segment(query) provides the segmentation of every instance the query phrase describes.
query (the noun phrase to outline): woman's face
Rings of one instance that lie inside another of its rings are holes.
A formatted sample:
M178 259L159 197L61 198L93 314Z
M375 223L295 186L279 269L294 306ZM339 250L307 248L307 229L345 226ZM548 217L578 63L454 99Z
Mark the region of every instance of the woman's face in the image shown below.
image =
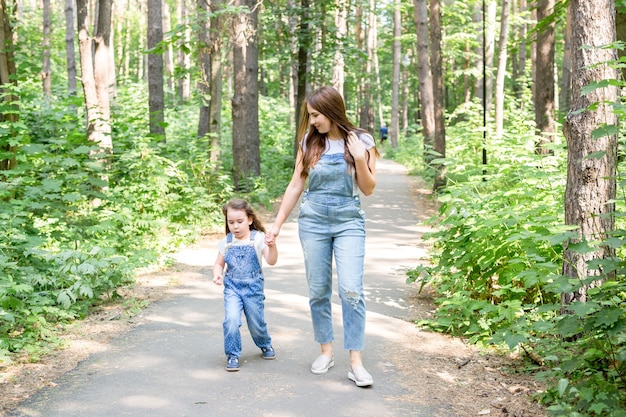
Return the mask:
M315 127L320 134L325 134L329 133L332 127L332 122L325 116L307 104L307 109L309 116L309 122L311 126Z

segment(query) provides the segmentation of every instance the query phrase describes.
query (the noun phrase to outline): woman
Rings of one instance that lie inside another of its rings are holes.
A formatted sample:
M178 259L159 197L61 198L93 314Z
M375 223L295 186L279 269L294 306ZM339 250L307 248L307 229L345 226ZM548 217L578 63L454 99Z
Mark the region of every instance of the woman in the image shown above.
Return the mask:
M366 195L371 195L375 187L375 165L378 154L373 137L367 132L354 126L347 118L344 101L339 93L332 87L321 87L310 94L303 104L301 122L298 130L299 146L294 173L285 193L274 223L266 237L268 244L273 244L283 225L303 192L298 221L300 241L303 249L315 340L320 343L321 353L312 364L311 371L316 374L326 373L334 364L332 315L331 308L332 282L332 258L334 253L338 279L338 290L342 305L344 332L344 348L350 352L350 365L347 376L358 386L364 387L373 385L373 379L363 365L362 356L365 328L365 307L363 289L363 278L365 243L365 220L359 197L359 191Z

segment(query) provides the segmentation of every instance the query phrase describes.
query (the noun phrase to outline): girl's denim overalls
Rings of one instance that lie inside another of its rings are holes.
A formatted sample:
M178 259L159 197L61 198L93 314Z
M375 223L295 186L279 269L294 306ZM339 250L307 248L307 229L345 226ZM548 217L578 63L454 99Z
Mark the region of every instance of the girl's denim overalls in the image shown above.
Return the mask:
M342 154L324 154L309 173L309 186L302 199L298 221L300 239L304 254L306 273L309 289L310 307L316 343L325 344L334 340L331 306L332 284L332 258L334 253L338 282L338 290L342 306L344 334L344 348L348 350L363 350L364 346L365 316L366 312L363 291L363 279L365 244L365 220L353 175Z
M224 347L226 355L240 357L242 348L240 329L242 324L241 313L245 314L249 331L256 345L260 348L271 348L271 340L264 317L264 278L261 266L254 245L257 230L252 230L250 236L250 243L246 245L232 245L232 234L228 232L225 259L227 267L224 279L224 295L225 317L223 324L224 336Z

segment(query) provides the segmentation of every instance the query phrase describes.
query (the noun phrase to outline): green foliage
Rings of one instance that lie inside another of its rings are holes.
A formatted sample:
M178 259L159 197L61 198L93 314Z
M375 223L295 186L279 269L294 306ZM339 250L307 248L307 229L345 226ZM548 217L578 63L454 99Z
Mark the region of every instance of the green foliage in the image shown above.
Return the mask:
M434 231L424 236L433 243L431 263L408 271L407 282L422 285L431 284L439 296L436 300L438 308L434 319L420 322L421 326L462 336L474 343L527 352L534 360L526 365L548 388L537 397L554 416L626 416L626 253L625 236L626 201L616 200L615 231L601 241L570 244L569 249L585 254L605 245L616 250L616 257L592 261L589 265L593 275L581 280L562 276L563 244L576 236L571 227L564 226L562 206L566 175L566 153L557 139L552 155L534 155L535 140L531 115L524 115L523 106L507 99L512 104L506 111L506 133L502 140L495 140L473 126L480 126L478 108L459 108L450 117L453 123L447 126L448 141L447 146L448 186L439 196L439 212L431 221ZM561 294L578 292L583 287L588 288L587 301L569 304L565 312L561 311ZM593 133L594 138L621 132L617 126L600 125ZM586 91L615 84L607 81L589 86ZM400 150L388 153L400 160L407 157L399 145ZM489 164L480 164L482 148L487 151ZM615 112L623 116L622 105L614 104ZM623 181L619 182L618 195L624 196ZM604 154L596 153L588 158L601 158ZM620 138L620 150L624 145L624 138Z

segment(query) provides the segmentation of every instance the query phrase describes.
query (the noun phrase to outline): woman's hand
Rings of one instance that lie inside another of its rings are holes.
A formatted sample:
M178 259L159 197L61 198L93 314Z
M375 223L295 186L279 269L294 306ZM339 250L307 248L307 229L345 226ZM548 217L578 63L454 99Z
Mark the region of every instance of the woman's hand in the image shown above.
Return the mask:
M346 141L349 151L352 156L355 160L365 160L367 151L363 142L359 139L357 134L353 131L348 133Z

